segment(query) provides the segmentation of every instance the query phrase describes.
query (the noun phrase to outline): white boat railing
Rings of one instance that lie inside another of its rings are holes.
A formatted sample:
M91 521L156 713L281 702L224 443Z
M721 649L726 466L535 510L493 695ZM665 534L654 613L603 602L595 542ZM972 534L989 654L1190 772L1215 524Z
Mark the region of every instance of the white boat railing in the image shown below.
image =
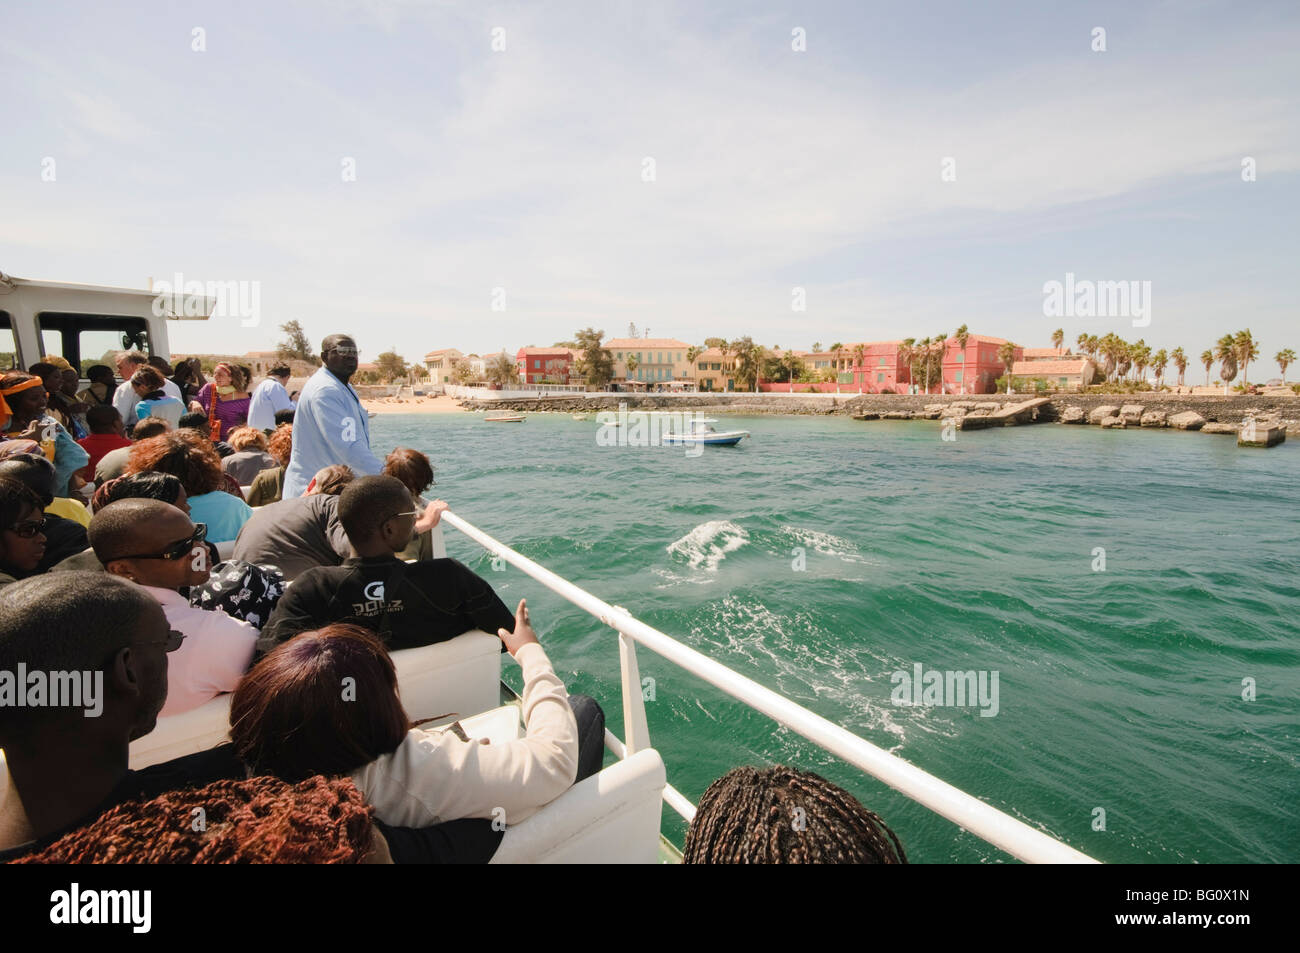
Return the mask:
M620 759L650 746L643 691L636 658L636 643L640 644L881 781L915 801L1022 861L1037 863L1097 863L1094 859L930 774L636 619L622 608L611 605L510 548L448 510L440 518L483 547L618 632L622 682L622 702L626 737L622 742L607 730L606 744ZM670 784L665 790L664 801L690 822L696 808Z

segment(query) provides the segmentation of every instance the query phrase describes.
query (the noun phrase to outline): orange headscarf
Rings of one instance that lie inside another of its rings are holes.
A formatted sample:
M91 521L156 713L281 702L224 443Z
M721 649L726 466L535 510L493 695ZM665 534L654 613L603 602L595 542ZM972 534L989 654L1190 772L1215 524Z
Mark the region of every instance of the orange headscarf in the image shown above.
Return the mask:
M40 377L33 377L8 388L0 389L0 418L12 417L12 411L4 397L38 386L44 386Z

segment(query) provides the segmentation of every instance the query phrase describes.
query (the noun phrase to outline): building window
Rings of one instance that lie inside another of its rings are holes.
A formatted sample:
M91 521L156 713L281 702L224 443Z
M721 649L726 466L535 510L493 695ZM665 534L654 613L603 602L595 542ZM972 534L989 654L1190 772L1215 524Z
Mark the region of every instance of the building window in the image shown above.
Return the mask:
M623 359L623 354L622 352L618 352L616 358L617 360L622 361Z
M956 359L958 363L964 363L964 352L958 352Z
M879 361L879 365L883 366L886 362L886 358L884 356L880 356Z
M1059 386L1063 387L1067 387L1067 378L1062 376L1059 380Z

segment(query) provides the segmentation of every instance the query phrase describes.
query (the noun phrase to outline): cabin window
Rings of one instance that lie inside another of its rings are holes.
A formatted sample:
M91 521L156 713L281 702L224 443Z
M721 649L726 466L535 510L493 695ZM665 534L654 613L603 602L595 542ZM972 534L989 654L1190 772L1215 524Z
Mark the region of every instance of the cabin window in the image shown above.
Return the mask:
M8 313L0 311L0 372L4 372L19 369L16 340L12 330L11 321Z
M148 354L152 352L146 319L132 317L54 312L42 312L37 317L43 355L60 355L80 370L83 378L88 367L98 364L114 367L116 355L121 350L136 349Z

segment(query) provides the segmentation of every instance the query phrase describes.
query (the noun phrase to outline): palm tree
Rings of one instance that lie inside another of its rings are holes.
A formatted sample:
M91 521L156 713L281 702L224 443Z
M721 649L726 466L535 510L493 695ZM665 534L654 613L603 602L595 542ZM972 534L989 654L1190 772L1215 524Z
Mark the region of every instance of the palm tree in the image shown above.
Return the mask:
M1155 375L1157 386L1161 384L1165 368L1169 360L1167 352L1162 348L1151 357L1151 366Z
M1227 393L1228 385L1237 375L1238 370L1237 361L1236 340L1233 334L1225 334L1216 343L1215 356L1221 363L1220 377L1224 382L1224 392Z
M1200 354L1200 359L1204 366L1206 373L1207 388L1210 383L1210 372L1215 359L1213 351L1207 349Z
M1248 386L1247 372L1249 363L1259 357L1258 345L1248 328L1237 333L1234 340L1237 359L1241 367L1243 385Z
M1059 351L1062 347L1065 335L1063 329L1059 328L1053 332L1051 336L1052 346Z
M957 342L961 351L962 373L962 382L961 393L964 394L968 367L966 367L965 359L967 343L970 335L966 324L963 324L954 332L953 337Z
M854 375L856 379L861 373L861 380L859 386L859 390L861 390L861 383L865 381L865 369L863 369L866 348L864 344L859 343L853 347Z
M1286 383L1285 376L1288 366L1296 360L1296 352L1292 349L1288 348L1278 352L1275 356L1275 360L1281 369L1283 385Z
M1169 356L1177 370L1179 387L1183 386L1185 373L1188 362L1186 355L1181 346L1174 349Z
M690 346L686 352L686 358L688 363L693 365L695 361L703 349L697 346Z
M1015 358L1015 351L1017 346L1008 340L1000 346L997 353L998 359L1004 364L1007 380L1007 393L1010 394L1012 387L1012 378L1011 373Z
M1076 339L1076 346L1080 352L1088 353L1089 335L1085 332L1081 332Z
M815 341L812 345L812 351L815 353L821 353L821 341Z
M1097 335L1089 335L1087 339L1087 348L1089 355L1095 357L1100 347L1100 340Z
M907 369L909 374L909 384L912 382L911 369L915 351L916 339L910 337L905 339L900 343L899 350L899 356L902 361L903 367Z
M637 357L633 354L628 354L625 362L627 370L627 380L631 381L639 364Z
M1117 374L1118 378L1124 378L1128 373L1133 363L1133 346L1116 337L1116 346Z
M1135 379L1140 382L1144 379L1144 372L1151 362L1151 348L1141 339L1132 346L1131 355L1135 371Z

